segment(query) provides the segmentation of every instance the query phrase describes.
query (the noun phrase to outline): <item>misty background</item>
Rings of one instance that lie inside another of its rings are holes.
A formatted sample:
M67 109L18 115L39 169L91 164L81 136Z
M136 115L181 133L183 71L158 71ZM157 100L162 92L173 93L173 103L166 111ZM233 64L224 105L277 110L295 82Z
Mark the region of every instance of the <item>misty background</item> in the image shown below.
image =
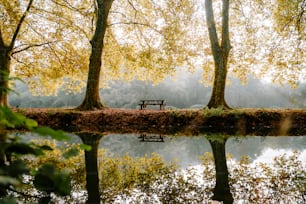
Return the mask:
M155 86L152 82L136 80L130 82L120 81L113 81L109 83L109 87L100 90L100 95L103 101L108 107L130 109L139 109L138 102L142 99L165 99L167 104L166 109L187 108L202 108L206 106L210 98L212 87L201 83L201 71L197 71L192 74L186 71L172 80L169 76L163 81ZM244 86L237 78L230 78L231 83L227 84L225 96L228 104L234 108L306 108L306 83L300 83L298 87L293 89L288 85L282 85L270 83L263 80L256 79L251 77ZM84 88L82 92L77 94L68 93L61 89L56 96L33 96L25 83L16 80L14 89L18 94L12 92L9 96L9 102L12 107L35 107L39 108L44 107L75 107L81 104L84 97Z

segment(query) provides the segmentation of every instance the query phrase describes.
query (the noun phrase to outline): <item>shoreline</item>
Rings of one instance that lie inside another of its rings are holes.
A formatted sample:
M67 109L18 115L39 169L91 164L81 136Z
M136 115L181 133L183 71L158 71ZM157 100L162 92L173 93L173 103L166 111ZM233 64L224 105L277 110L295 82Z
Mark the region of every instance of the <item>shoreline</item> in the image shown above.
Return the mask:
M306 136L306 109L236 109L223 111L216 109L209 110L205 109L189 109L167 110L141 110L123 109L107 108L102 110L88 111L78 111L73 109L33 108L20 108L12 110L21 113L28 117L37 121L40 126L48 126L54 129L59 129L69 132L117 133L144 133L180 135L222 134L227 135L241 135L272 136Z

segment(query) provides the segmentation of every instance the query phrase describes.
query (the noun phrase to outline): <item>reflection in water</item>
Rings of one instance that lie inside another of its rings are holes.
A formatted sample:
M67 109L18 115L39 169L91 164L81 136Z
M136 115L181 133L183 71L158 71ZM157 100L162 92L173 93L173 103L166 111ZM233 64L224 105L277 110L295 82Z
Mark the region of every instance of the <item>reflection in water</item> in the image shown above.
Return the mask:
M149 135L111 135L103 137L99 146L109 150L115 160L105 156L101 157L102 164L98 170L105 175L100 177L100 189L102 182L106 186L112 186L110 190L104 189L103 193L111 193L111 199L119 199L115 196L128 196L124 194L130 190L130 195L137 199L142 198L150 199L154 197L161 200L147 203L160 203L164 200L170 201L177 198L184 199L184 195L196 195L194 203L202 203L208 199L218 200L224 203L233 203L233 196L236 202L243 202L259 203L267 199L274 199L273 203L277 203L292 200L296 203L303 203L303 183L306 179L305 169L299 162L296 155L289 157L280 157L273 163L274 167L261 164L256 166L251 164L267 149L275 147L289 149L290 145L297 149L304 150L305 144L305 137L267 137L227 138L219 135L196 137L168 137L163 138L164 143L144 142L138 141L144 139ZM85 154L87 177L88 203L99 203L101 196L104 200L109 195L103 194L99 195L99 186L97 160L98 144L103 135L93 135L81 134L82 141L86 144L93 146L93 150ZM160 171L160 167L164 167L157 158L148 161L140 158L155 152L165 157L172 153L178 159L188 160L189 164L196 165L202 163L204 168L215 165L215 178L213 169L203 174L203 170L198 171L199 177L187 170L181 177L168 167ZM204 162L197 161L198 156L212 150L214 163ZM227 161L225 148L237 159L231 159ZM153 169L149 165L155 164L154 170L148 173L148 169ZM249 159L239 159L247 153ZM132 188L136 188L136 192L131 191ZM115 191L118 186L123 188ZM154 139L161 139L159 135ZM175 203L184 203L182 200ZM201 180L206 183L199 184ZM139 159L133 160L132 156ZM123 184L121 179L126 179ZM131 187L124 189L126 185ZM230 163L229 169L226 165Z
M100 147L107 149L113 155L120 157L124 155L128 152L130 156L141 157L156 152L168 161L172 161L175 157L185 169L190 165L196 166L201 164L197 157L213 150L216 175L216 183L213 190L213 199L222 201L225 203L233 203L233 196L243 202L249 201L253 201L257 199L265 200L267 196L264 189L275 189L269 192L274 200L275 198L277 204L279 200L286 200L286 194L282 195L283 190L289 188L284 185L289 182L291 177L287 177L286 180L277 180L280 178L279 173L286 174L287 165L293 165L290 169L295 168L295 172L301 176L292 177L295 183L294 185L300 186L305 180L305 174L301 173L306 168L297 164L299 160L306 155L305 147L306 143L306 137L301 136L297 137L231 137L227 139L215 135L208 137L203 136L191 137L176 137L168 136L164 139L165 143L149 143L151 144L141 143L130 135L110 135L103 138ZM267 149L276 152L282 150L291 153L295 150L300 150L303 155L294 155L298 158L281 158L282 163L280 169L273 173L273 168L262 164L253 166L253 162L261 158L266 158L267 156L262 155ZM290 188L293 193L297 195L292 197L287 199L296 199L295 201L301 200L301 191L304 187ZM230 153L234 158L226 162L225 153L225 145L227 149L226 153ZM226 163L230 163L231 182L229 186L228 170ZM247 155L249 159L245 160L244 155ZM284 187L278 187L281 182ZM279 195L277 199L272 196ZM262 192L256 192L260 188ZM261 185L266 186L262 189Z
M212 148L214 158L216 177L216 184L212 194L214 194L212 198L214 200L223 201L224 204L232 204L233 202L233 197L230 191L229 181L228 176L229 175L227 167L226 157L225 146L227 138L226 138L222 136L218 136L214 135L212 139L208 139Z
M120 157L126 155L126 153L133 157L141 157L155 153L162 156L168 163L176 159L182 167L186 168L189 166L200 165L201 163L199 156L211 151L211 147L209 142L205 136L198 136L194 137L190 136L166 136L163 143L151 143L139 142L139 135L135 134L124 134L120 135L116 134L110 134L104 136L100 143L99 147L107 150L109 154ZM281 154L282 151L293 152L293 150L304 152L301 156L306 155L305 147L306 147L306 136L285 137L287 136L277 137L246 136L244 137L231 137L227 139L226 146L227 154L231 155L236 160L240 160L242 156L249 156L252 162L258 159L269 157L272 154L265 154L266 150L269 149L277 154Z
M76 134L80 137L84 144L92 146L90 151L85 151L85 156L86 176L86 187L88 195L88 197L86 203L100 203L99 183L98 170L98 164L97 160L98 154L98 148L100 140L103 136L102 134L82 133L80 133Z
M142 134L139 134L141 135L137 138L141 139L138 141L143 142L164 142L164 137L161 135L160 135L144 134L146 133Z
M186 168L190 165L197 165L201 163L198 157L206 152L211 151L210 145L208 141L204 136L193 137L187 136L189 137L179 136L180 137L172 136L163 136L164 142L139 142L140 139L138 134L125 134L119 135L111 134L104 136L100 143L100 148L106 149L109 154L115 157L120 157L124 156L128 153L131 157L141 157L155 153L162 156L165 161L170 162L177 160L180 165L184 168Z

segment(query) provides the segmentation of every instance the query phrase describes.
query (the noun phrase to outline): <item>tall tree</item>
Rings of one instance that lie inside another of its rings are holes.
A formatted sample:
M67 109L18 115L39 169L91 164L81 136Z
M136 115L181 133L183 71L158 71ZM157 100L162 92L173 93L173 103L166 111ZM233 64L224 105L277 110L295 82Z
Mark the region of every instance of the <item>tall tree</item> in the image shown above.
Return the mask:
M114 0L97 0L96 3L96 23L95 32L90 42L91 46L91 52L89 64L89 70L87 82L86 93L84 100L78 108L82 110L83 109L87 110L104 108L106 106L100 101L99 88L100 74L102 63L102 55L104 44L104 39L106 31L107 25L107 20L112 4Z
M93 48L90 38L94 44L96 27L98 19L98 8L96 0L73 1L69 0L41 0L34 3L18 37L16 45L11 54L11 76L16 76L23 79L29 86L33 94L46 95L56 94L59 89L64 89L70 92L79 92L86 84L86 80L89 63L91 67L95 64L90 55L92 49L92 56L97 56L98 50ZM98 90L110 80L123 79L128 81L136 78L143 80L161 81L168 73L173 74L178 66L188 62L191 53L185 48L187 28L185 25L190 21L190 14L192 14L192 5L185 1L133 1L117 0L111 16L107 30L104 35L103 44L100 79L102 79L98 88L90 89L99 85L98 80L88 80L88 84L94 82L97 85L88 85L88 89L98 94L87 94L93 98L99 95ZM7 19L15 19L14 14L19 14L24 7L20 6L11 6L13 1L5 1L0 3L0 17L1 35L6 43L15 24ZM25 6L27 0L15 1ZM99 76L90 71L90 76ZM96 106L104 107L100 100L97 104L102 104ZM94 101L86 97L86 101ZM6 4L11 5L6 9Z
M84 83L84 73L88 67L87 60L88 56L87 46L87 42L91 19L89 13L87 17L82 18L81 23L77 21L81 13L85 13L86 7L89 3L85 0L77 4L69 4L73 9L69 7L60 0L47 0L33 1L25 0L11 1L5 0L0 2L0 23L1 69L9 70L10 73L3 74L5 80L9 75L11 78L16 76L28 84L33 94L42 94L47 95L56 94L59 88L63 88L69 91L76 91L81 89ZM83 10L76 7L85 6ZM86 25L83 30L80 25ZM74 43L78 39L78 44ZM7 95L4 91L2 95Z
M8 84L9 80L11 61L11 55L16 43L18 35L19 35L20 31L25 19L28 14L34 0L29 0L28 4L26 8L26 9L20 17L17 12L14 16L15 18L10 20L16 23L14 24L16 25L14 30L11 34L11 38L6 41L2 31L3 28L0 24L0 88L0 105L3 106L8 106L7 94L8 94L7 90L9 90ZM20 7L19 3L15 2L13 4L9 1L4 0L3 5L7 7L9 11L9 12L13 12L14 6L16 6Z
M227 68L229 53L231 48L229 36L229 0L222 0L222 25L221 42L219 42L214 15L213 8L211 0L205 0L206 19L207 23L212 52L215 66L214 77L213 89L212 94L210 100L208 104L208 108L216 108L220 107L225 109L229 108L225 100L225 89L227 73Z
M148 1L119 1L110 17L108 26L107 19L114 1L97 1L95 32L90 42L92 47L89 65L89 72L87 82L86 94L84 100L78 109L85 110L100 109L105 107L100 98L99 94L101 65L103 67L102 74L102 78L112 78L120 76L124 79L129 80L136 78L144 80L160 80L170 73L174 72L177 66L188 62L186 54L192 52L184 52L184 47L182 41L183 37L187 31L182 25L187 21L186 14L192 10L192 6L182 1L168 1L162 2ZM174 36L179 32L180 36ZM114 26L113 30L108 27ZM176 18L180 15L182 19ZM121 34L116 34L116 31Z

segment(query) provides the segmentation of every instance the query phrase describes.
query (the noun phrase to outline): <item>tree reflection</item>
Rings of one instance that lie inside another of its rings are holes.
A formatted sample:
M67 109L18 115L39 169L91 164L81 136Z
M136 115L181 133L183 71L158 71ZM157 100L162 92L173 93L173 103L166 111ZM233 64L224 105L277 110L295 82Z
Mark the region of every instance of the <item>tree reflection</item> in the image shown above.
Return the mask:
M81 132L83 133L78 133L76 134L80 137L84 144L89 145L92 147L90 151L85 151L85 156L86 176L86 187L88 194L88 198L86 202L87 203L100 203L99 183L98 170L98 165L97 161L98 155L98 148L100 140L103 136L102 134L98 133L91 133Z
M233 197L230 191L229 180L228 175L229 175L227 166L226 161L225 145L227 140L227 138L223 136L216 136L216 135L212 137L208 137L209 142L211 146L213 153L215 166L216 174L216 184L212 194L214 194L212 198L214 200L223 201L223 203L228 204L232 204L233 202Z

